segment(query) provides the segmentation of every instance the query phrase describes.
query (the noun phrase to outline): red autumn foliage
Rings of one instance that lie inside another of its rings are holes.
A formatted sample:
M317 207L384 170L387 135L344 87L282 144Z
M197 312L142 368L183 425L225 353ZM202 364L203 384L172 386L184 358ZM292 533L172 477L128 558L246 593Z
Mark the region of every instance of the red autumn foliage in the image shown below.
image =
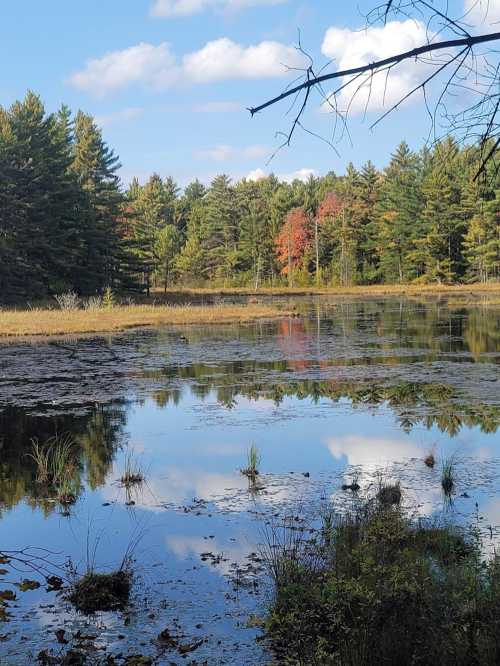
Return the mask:
M325 196L318 209L317 214L318 223L320 224L329 218L336 218L341 212L343 207L343 203L337 194L329 191Z
M282 228L275 241L276 251L278 262L283 265L282 274L288 274L289 260L293 268L300 265L306 251L311 245L311 231L308 218L303 208L300 207L289 210Z

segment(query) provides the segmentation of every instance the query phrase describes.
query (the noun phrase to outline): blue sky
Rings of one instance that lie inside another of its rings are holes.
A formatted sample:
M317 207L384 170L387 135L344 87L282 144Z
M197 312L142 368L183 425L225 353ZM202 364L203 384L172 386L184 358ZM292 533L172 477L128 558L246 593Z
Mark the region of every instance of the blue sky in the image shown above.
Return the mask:
M417 45L424 36L421 26L396 23L369 34L354 31L365 25L362 14L376 3L365 0L357 3L325 0L92 0L84 2L21 0L1 3L0 47L5 65L0 80L0 104L8 105L30 88L40 93L50 111L65 102L74 110L81 108L96 116L110 145L120 154L124 182L136 174L143 182L152 171L172 176L183 186L196 177L206 182L222 171L235 178L272 172L284 177L313 170L320 175L332 169L340 174L350 160L359 166L368 159L382 167L399 141L404 138L412 147L419 148L427 136L429 125L419 97L372 131L368 127L384 107L381 101L374 100L365 119L360 103L349 124L353 146L344 140L338 147L339 156L327 145L299 132L291 148L280 152L268 165L267 161L277 143L274 132L289 128L291 118L284 115L288 105L282 104L252 118L245 109L281 91L290 79L282 63L300 65L300 57L293 49L300 27L304 47L321 63L332 57L340 67L365 58L381 57L406 46ZM321 112L321 99L313 99L306 123L313 130L327 136L332 122L331 115ZM394 92L403 90L416 79L411 64L393 83ZM500 17L500 0L490 0L490 20ZM456 0L455 7L458 13L464 5ZM471 8L477 23L478 6ZM486 0L464 0L466 5Z

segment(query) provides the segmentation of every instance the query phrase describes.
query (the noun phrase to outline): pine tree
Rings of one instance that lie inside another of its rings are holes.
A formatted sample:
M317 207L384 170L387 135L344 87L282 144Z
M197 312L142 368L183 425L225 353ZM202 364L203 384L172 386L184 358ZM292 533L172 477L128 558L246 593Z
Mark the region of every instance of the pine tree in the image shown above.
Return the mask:
M377 231L375 209L379 194L380 176L372 162L368 161L362 168L359 177L359 214L357 240L357 254L356 258L357 270L361 283L370 283L376 281L379 271L379 256L377 252Z
M119 159L103 140L101 131L91 116L79 111L75 117L73 156L71 167L86 198L82 233L83 255L78 265L74 280L76 285L79 276L79 290L88 293L103 291L106 287L119 288L134 286L130 273L133 269L133 264L125 246L121 242L119 223L121 212L122 197L119 178L117 172L120 167Z
M203 231L202 240L204 250L207 256L206 276L210 281L228 283L230 280L237 261L237 247L238 233L235 194L229 177L223 174L216 177L212 182L209 190L204 199Z
M27 292L33 297L46 295L66 289L71 286L72 269L78 249L76 241L78 221L76 193L77 186L69 168L71 162L70 141L65 115L46 114L40 98L29 91L24 100L13 104L7 115L11 133L14 138L16 171L14 186L16 197L30 203L25 209L22 233L22 246L18 246L18 262L22 267Z
M462 244L465 227L460 208L461 200L461 175L459 171L459 154L457 144L450 138L436 146L432 159L430 172L423 182L422 190L425 203L422 213L423 229L425 234L414 244L420 249L421 260L425 267L425 275L428 280L440 282L451 282L461 277L464 272L464 262L462 252Z
M379 257L380 277L386 282L404 282L415 277L415 272L408 256L412 249L417 232L421 210L421 193L419 185L419 158L411 151L406 143L402 142L398 147L385 171L381 185L376 211L379 230L378 234L377 249Z
M132 225L132 233L137 254L143 275L143 283L148 295L153 284L161 262L158 250L161 246L159 240L162 230L168 225L168 218L171 213L170 203L161 177L157 174L153 174L145 185L141 189L132 205L131 215L133 220Z

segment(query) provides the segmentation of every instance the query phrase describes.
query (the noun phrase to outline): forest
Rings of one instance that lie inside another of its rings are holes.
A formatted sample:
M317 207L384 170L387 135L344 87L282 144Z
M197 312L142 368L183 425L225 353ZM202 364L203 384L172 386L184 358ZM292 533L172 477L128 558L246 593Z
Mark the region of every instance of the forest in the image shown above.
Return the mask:
M345 172L284 183L273 175L256 181L245 179L235 182L226 174L217 175L208 186L195 179L182 190L173 179L153 174L144 185L134 178L126 189L119 178L120 159L107 144L95 119L80 110L74 116L65 105L54 113L47 112L40 97L29 91L23 100L0 110L0 301L9 302L43 299L71 290L82 296L98 294L109 288L119 293L136 293L176 286L266 287L271 286L340 286L380 284L489 282L500 279L500 177L493 158L478 179L478 146L457 144L451 136L415 152L402 140L385 168L379 171L371 162L357 166L349 164Z

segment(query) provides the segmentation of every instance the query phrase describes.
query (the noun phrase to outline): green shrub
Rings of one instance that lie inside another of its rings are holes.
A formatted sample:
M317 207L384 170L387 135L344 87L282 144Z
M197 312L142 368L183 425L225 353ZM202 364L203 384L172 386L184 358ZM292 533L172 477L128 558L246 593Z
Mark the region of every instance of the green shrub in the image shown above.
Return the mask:
M274 548L275 555L270 567L274 582L275 593L266 624L268 636L280 664L324 664L358 666L381 664L393 666L417 664L451 666L500 664L500 558L482 561L480 541L455 529L422 521L413 523L398 503L387 505L375 499L367 502L346 516L329 517L315 536L294 549Z

